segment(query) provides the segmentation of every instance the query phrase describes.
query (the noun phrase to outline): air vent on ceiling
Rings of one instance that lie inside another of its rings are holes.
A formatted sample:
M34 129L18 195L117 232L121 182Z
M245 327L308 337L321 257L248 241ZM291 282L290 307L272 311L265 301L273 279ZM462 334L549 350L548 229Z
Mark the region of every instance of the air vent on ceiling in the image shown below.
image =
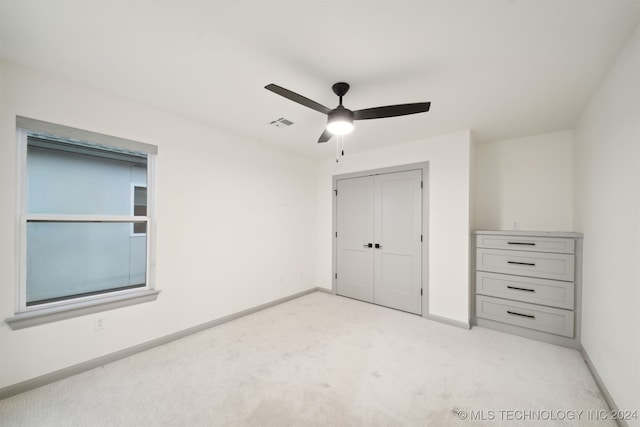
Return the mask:
M274 126L277 127L287 127L293 125L294 123L287 119L281 117L281 118L275 120L269 123L269 124Z

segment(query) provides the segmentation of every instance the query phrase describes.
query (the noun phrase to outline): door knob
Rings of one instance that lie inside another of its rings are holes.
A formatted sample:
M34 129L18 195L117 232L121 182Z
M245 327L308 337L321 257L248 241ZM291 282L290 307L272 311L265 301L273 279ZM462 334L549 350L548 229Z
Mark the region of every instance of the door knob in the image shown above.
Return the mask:
M362 246L366 248L372 248L373 246L373 244L371 243L367 243L369 244L363 244Z
M381 249L382 247L382 245L377 243L375 245L376 250L377 249Z

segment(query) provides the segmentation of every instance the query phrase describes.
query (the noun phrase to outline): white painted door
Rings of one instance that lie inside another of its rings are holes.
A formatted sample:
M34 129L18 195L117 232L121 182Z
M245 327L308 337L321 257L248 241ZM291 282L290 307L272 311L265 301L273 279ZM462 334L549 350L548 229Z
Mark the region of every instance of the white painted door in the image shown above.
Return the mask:
M422 209L421 170L415 170L364 177L337 180L337 213L336 217L337 243L336 266L338 294L421 315L421 237Z
M374 247L374 303L421 315L421 239L422 229L421 170L415 170L375 176L375 242L380 248Z
M372 208L374 200L374 182L368 177L337 180L337 215L336 219L337 243L336 247L337 253L336 263L337 279L337 294L373 303L373 249L368 247L369 243L373 244L374 222L374 212Z

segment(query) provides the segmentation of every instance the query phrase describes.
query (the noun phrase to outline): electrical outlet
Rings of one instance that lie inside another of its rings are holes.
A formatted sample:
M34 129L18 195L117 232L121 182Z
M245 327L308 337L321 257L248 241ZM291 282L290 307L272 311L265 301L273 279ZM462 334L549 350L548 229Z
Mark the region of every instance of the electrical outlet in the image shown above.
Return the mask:
M103 318L95 318L94 321L94 329L95 331L104 330L105 328L105 323Z

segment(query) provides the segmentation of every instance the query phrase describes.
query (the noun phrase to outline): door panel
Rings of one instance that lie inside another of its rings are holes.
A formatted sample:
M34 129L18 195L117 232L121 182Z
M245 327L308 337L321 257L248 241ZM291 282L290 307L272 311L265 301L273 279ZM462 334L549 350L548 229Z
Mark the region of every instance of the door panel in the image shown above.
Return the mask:
M362 246L373 242L374 213L372 208L374 195L374 184L370 177L337 180L337 246L336 270L337 274L336 287L337 294L373 303L373 249Z
M421 240L422 228L421 171L415 170L375 176L375 243L381 245L380 249L374 249L374 303L421 315Z
M379 286L387 288L389 292L397 292L406 295L411 295L412 289L412 261L411 257L404 254L394 254L387 252L380 254L381 265ZM377 291L379 297L381 289Z

